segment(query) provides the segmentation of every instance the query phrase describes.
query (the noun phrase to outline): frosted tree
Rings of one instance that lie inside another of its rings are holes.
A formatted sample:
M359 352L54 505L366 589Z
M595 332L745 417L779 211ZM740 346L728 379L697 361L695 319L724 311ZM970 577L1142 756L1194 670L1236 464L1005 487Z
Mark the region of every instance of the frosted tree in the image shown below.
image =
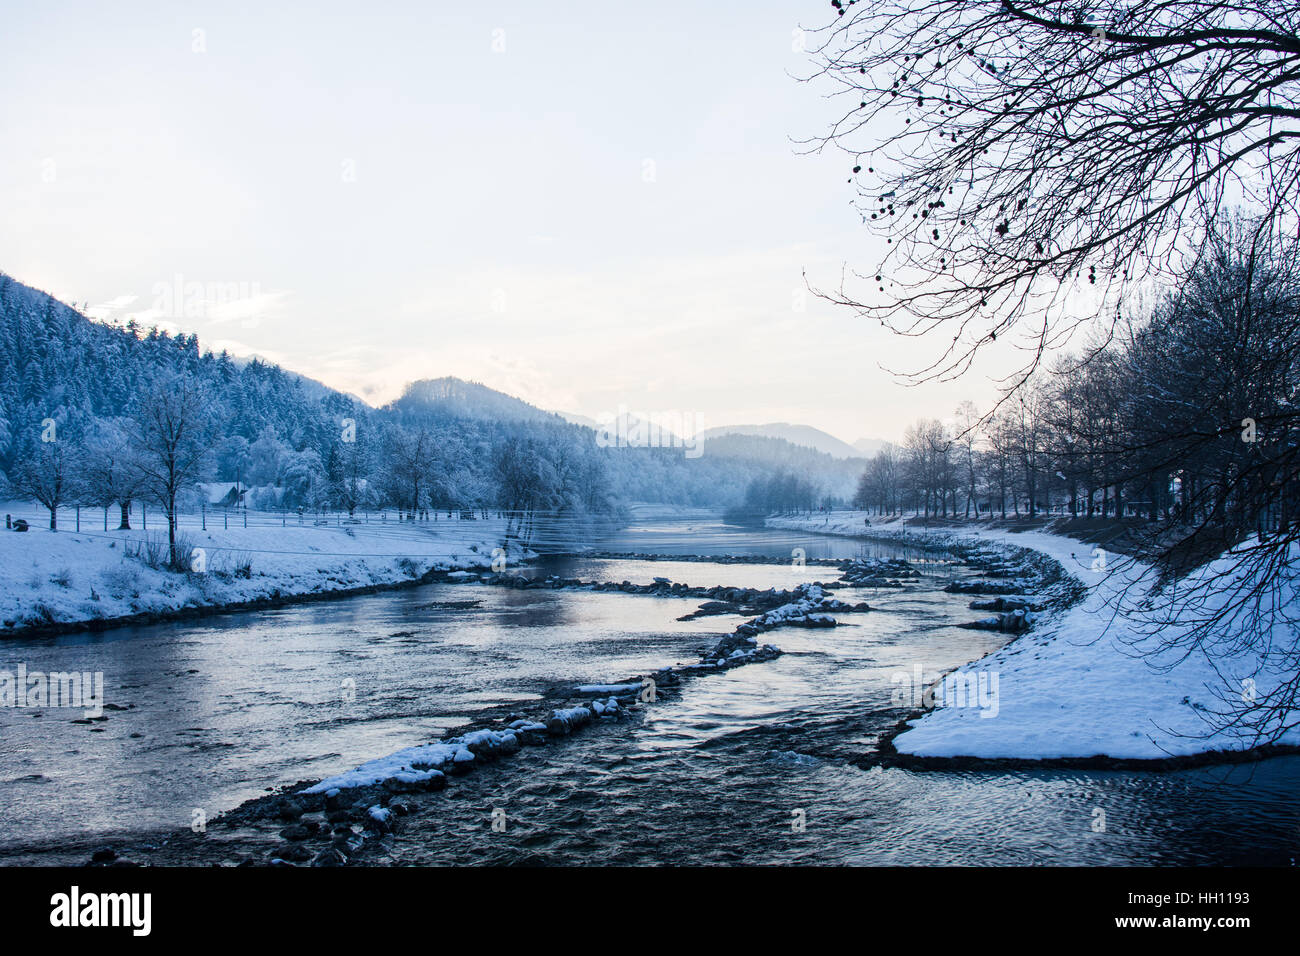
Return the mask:
M82 460L80 449L64 438L51 441L34 443L30 452L15 470L12 481L14 491L21 496L37 501L49 511L49 530L57 531L57 512L59 507L74 496L79 489L80 471Z
M278 436L274 427L269 425L263 427L256 440L248 446L247 459L247 472L250 485L257 486L265 486L278 485L282 471L284 458L291 450Z
M177 527L180 501L203 477L209 465L209 442L211 430L211 404L203 389L192 377L174 373L161 376L139 401L136 418L139 453L136 464L143 489L163 507L168 526L169 556L172 567L180 567L177 545Z
M141 494L143 486L143 474L138 460L139 446L132 438L132 424L129 420L115 419L104 419L96 422L86 443L86 451L83 473L85 495L88 501L106 508L116 503L120 513L119 530L130 530L131 503Z
M384 461L388 487L393 498L413 521L429 505L430 473L434 465L435 455L433 436L429 429L421 427L409 430L393 426L386 435L384 446Z

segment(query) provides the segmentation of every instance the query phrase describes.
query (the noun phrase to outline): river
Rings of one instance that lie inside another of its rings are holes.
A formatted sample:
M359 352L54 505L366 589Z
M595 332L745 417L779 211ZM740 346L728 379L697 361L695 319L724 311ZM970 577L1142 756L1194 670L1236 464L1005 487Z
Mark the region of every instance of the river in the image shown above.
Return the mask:
M401 836L402 862L1002 864L1292 864L1300 852L1300 757L1176 772L862 770L851 763L899 718L890 700L894 676L921 664L929 674L975 659L999 647L1006 636L956 628L971 617L966 598L941 592L948 565L922 561L922 581L901 591L841 592L872 604L874 611L841 616L845 626L829 630L781 629L766 637L785 651L778 659L688 681L681 695L624 721L492 765L453 783L439 812L413 817ZM694 658L739 621L733 615L679 622L700 600L579 591L516 590L471 584L429 584L399 591L162 625L8 642L0 667L104 672L108 710L104 721L74 724L74 711L0 709L0 862L63 861L50 848L126 841L189 826L197 809L209 817L285 784L327 776L403 747L445 736L486 707L535 704L554 686L606 682ZM796 558L923 557L890 545L779 531L734 528L704 513L684 517L649 514L595 545L604 553L791 556L790 563L756 564L546 555L530 573L640 583L661 576L693 585L780 587L836 577L835 569L800 565ZM505 834L486 825L495 807L508 815Z

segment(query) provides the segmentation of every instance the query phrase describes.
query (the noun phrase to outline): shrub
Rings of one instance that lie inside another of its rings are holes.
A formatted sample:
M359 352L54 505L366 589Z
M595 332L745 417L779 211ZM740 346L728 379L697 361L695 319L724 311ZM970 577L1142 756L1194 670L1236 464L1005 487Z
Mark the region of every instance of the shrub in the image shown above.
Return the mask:
M172 563L169 542L165 534L152 532L127 544L126 555L155 570L187 573L191 571L194 555L195 545L188 536L181 534L176 535L175 553L176 561Z
M32 607L28 613L26 619L27 623L36 625L53 623L55 620L55 613L44 601L38 601Z
M126 557L133 559L150 568L159 570L165 567L168 557L168 546L166 538L156 533L147 533L141 537L127 542L124 549Z
M231 552L229 556L229 562L232 574L237 578L250 579L252 575L252 561L251 554L247 552Z
M100 578L109 594L116 599L121 599L127 597L138 597L139 579L139 571L133 566L123 563L101 571Z

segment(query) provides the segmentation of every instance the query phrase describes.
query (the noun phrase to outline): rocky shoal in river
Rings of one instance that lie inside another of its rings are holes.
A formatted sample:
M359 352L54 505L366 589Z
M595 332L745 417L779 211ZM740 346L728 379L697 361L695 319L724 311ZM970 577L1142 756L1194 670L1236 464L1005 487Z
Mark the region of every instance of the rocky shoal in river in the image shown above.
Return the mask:
M245 803L207 823L201 832L179 831L164 838L161 843L131 848L106 846L92 852L91 866L130 866L148 863L327 867L388 862L401 818L433 809L431 794L448 789L450 780L529 748L544 746L579 732L633 718L643 708L679 694L683 680L779 657L779 647L757 643L760 634L785 626L835 627L834 613L870 611L866 603L851 604L834 598L816 584L805 584L790 591L754 592L758 604L770 607L719 640L695 663L663 668L616 683L557 688L548 693L549 713L529 715L501 708L474 721L468 730L451 739L412 748L325 781L305 781ZM357 785L331 785L331 781L359 780ZM375 764L383 768L369 777L364 771ZM221 836L209 839L207 828Z

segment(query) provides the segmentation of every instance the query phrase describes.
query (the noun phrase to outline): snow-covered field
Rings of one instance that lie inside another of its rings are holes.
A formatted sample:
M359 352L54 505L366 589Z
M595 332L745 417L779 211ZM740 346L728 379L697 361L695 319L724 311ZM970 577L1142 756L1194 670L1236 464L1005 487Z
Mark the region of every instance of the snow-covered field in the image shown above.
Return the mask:
M128 553L149 539L166 547L166 524L162 513L150 508L147 531L142 529L138 507L133 517L134 531L116 531L118 514L110 510L107 532L101 510L82 508L79 533L72 508L60 510L58 532L48 530L48 512L29 502L0 502L2 512L28 521L32 529L24 533L0 530L0 636L26 626L52 623L65 624L391 584L417 579L430 570L489 567L504 537L504 520L448 520L444 511L437 521L399 522L394 511L349 524L346 519L250 512L246 528L242 512L208 512L204 531L202 515L186 514L180 522L180 532L197 550L192 573L155 570ZM525 556L515 544L504 558L512 563Z
M1052 558L1088 589L1085 598L1062 612L1039 621L1034 629L992 654L959 670L959 674L997 676L1000 699L996 717L989 719L976 707L938 707L893 740L898 752L920 756L1041 759L1104 756L1144 760L1255 746L1254 735L1248 729L1220 729L1211 712L1224 711L1227 701L1244 694L1265 698L1280 682L1255 653L1159 653L1160 647L1191 627L1189 617L1204 618L1207 606L1183 607L1152 591L1155 575L1149 564L1112 555L1099 562L1092 545L1043 531L1015 532L986 527L967 530L918 532L898 522L863 521L864 513L840 512L800 518L771 518L768 526L833 534L978 541L1031 549ZM1224 575L1234 563L1226 556L1198 571L1200 575ZM1277 618L1278 638L1294 626L1289 613ZM1300 728L1292 728L1278 742L1300 746ZM1279 605L1295 607L1294 592Z

